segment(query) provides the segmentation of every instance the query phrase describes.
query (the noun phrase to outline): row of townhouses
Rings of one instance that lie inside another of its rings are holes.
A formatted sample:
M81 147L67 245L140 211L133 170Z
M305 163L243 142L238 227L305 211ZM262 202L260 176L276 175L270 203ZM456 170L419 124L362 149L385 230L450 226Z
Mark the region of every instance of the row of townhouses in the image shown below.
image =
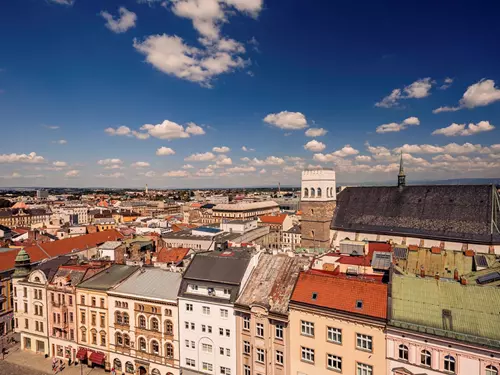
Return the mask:
M284 254L271 254L246 248L230 248L225 250L197 253L183 274L157 268L112 264L108 262L81 263L68 256L50 259L31 269L29 255L21 249L17 257L13 285L16 330L21 333L21 348L64 360L70 365L99 366L118 374L157 375L317 375L322 374L389 375L498 375L500 363L500 273L496 272L498 279L464 283L456 280L398 273L394 266L386 273L353 275L311 268L311 258Z

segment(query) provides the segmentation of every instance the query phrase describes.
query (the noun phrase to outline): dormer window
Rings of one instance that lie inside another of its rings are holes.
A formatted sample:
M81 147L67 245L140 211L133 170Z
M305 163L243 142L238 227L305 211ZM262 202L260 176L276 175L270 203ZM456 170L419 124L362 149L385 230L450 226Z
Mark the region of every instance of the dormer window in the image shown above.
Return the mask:
M356 308L358 309L362 309L363 307L363 301L361 300L357 300L356 303Z
M213 288L208 288L208 294L209 296L213 296L217 295L215 293L215 289Z
M313 300L317 300L317 298L318 294L315 292L313 292L312 295L311 299Z
M197 291L198 289L198 285L192 284L190 284L190 289L193 291Z
M224 295L230 295L231 292L230 289L226 288L224 290Z

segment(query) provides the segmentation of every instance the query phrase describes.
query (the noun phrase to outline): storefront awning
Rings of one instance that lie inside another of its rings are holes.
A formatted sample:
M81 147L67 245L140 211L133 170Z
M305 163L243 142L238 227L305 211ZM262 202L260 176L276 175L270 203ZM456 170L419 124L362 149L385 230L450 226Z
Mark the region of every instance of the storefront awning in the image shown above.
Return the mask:
M83 348L80 348L77 353L75 357L82 361L86 359L87 357L87 349Z
M103 365L105 356L104 355L103 353L97 352L92 352L89 358L90 361L95 364L102 365Z

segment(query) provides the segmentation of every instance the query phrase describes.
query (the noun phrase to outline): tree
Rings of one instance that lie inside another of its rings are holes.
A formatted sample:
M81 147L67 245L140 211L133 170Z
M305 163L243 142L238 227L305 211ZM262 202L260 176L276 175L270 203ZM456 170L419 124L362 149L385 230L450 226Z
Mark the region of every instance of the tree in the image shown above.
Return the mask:
M0 208L8 208L12 206L12 202L6 199L2 198L0 198Z

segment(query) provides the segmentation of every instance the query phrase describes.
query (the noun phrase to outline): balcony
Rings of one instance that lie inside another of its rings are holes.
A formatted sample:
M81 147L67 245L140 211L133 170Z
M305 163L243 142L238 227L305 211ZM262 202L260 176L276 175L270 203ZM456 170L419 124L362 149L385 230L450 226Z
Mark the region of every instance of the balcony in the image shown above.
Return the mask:
M60 321L62 322L54 322L52 323L54 328L57 328L62 330L66 330L68 327L68 322L64 322Z

